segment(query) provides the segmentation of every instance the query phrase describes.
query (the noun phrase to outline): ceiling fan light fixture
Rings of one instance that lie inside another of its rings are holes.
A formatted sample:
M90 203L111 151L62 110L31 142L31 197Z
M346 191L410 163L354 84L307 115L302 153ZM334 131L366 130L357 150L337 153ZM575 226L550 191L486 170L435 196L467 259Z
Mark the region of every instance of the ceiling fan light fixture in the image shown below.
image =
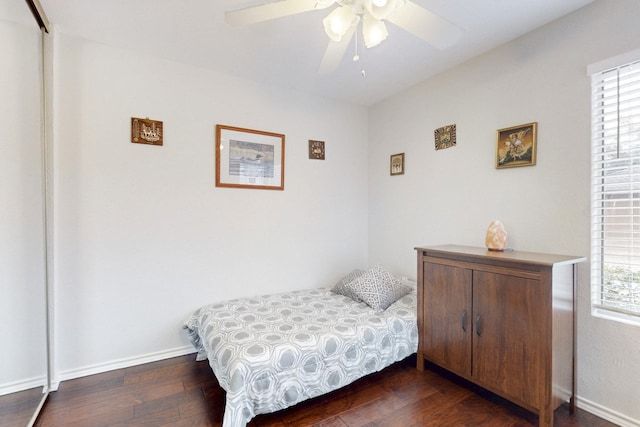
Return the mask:
M327 14L323 21L324 28L329 40L318 70L322 75L338 69L355 33L357 47L358 37L362 33L365 46L370 48L379 44L389 36L385 25L387 21L439 49L445 49L458 42L465 31L415 2L419 0L260 0L263 4L225 12L225 21L231 26L244 26L321 9L327 9ZM359 58L356 47L355 59Z
M330 39L337 42L341 41L342 38L352 26L358 23L359 18L350 6L345 5L335 9L328 15L323 20L325 32Z
M388 37L388 32L385 24L381 21L376 19L370 15L366 14L363 19L363 25L362 27L364 43L367 48L375 47L383 41Z
M395 11L397 9L405 5L405 0L365 0L364 5L367 12L375 18L379 20L384 20L389 18Z

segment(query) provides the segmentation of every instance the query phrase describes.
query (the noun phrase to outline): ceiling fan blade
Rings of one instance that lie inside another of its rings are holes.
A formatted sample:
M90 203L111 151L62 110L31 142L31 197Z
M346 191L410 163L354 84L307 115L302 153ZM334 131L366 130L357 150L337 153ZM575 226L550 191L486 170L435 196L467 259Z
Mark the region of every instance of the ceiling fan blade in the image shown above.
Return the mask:
M317 0L282 0L253 7L225 12L225 19L228 24L234 26L243 26L301 13L310 11L316 9Z
M318 71L319 74L327 74L337 69L340 64L349 45L357 26L355 25L348 30L339 42L330 40L322 60L319 66Z
M463 36L464 31L450 22L430 11L425 9L409 0L407 0L405 5L395 11L391 17L387 20L395 25L404 29L422 39L433 46L439 49L445 49L456 43Z

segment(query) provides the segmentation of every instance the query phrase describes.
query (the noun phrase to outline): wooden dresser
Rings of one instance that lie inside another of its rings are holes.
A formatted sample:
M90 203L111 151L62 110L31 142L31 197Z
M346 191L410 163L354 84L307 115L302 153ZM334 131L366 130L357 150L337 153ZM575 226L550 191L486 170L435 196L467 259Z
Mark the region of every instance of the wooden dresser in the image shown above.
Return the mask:
M447 245L417 248L418 273L418 325L420 337L417 368L424 371L425 359L450 371L539 415L539 426L553 426L553 411L565 401L569 401L571 411L575 410L575 309L576 263L586 260L580 257L513 251L496 252L476 247Z

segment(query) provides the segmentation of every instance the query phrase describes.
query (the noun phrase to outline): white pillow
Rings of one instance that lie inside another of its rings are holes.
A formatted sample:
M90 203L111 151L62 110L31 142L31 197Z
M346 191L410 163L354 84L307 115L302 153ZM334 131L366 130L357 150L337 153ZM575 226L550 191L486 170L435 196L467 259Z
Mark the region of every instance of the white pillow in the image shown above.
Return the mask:
M396 301L411 292L412 288L402 284L392 275L378 264L370 270L360 275L349 282L344 286L346 288L362 301L363 301L377 312L382 312Z

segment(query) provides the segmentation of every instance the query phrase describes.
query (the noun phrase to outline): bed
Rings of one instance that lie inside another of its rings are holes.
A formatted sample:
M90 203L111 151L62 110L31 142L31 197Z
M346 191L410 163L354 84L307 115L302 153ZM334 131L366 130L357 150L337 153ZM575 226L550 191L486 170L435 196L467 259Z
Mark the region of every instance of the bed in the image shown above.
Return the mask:
M376 372L416 352L418 341L415 289L401 283L387 274L387 284L377 279L375 268L367 272L356 269L331 288L319 288L230 300L206 305L195 311L185 322L184 327L197 352L197 360L207 359L220 385L227 393L222 427L244 427L255 415L274 412L337 389L371 373Z

